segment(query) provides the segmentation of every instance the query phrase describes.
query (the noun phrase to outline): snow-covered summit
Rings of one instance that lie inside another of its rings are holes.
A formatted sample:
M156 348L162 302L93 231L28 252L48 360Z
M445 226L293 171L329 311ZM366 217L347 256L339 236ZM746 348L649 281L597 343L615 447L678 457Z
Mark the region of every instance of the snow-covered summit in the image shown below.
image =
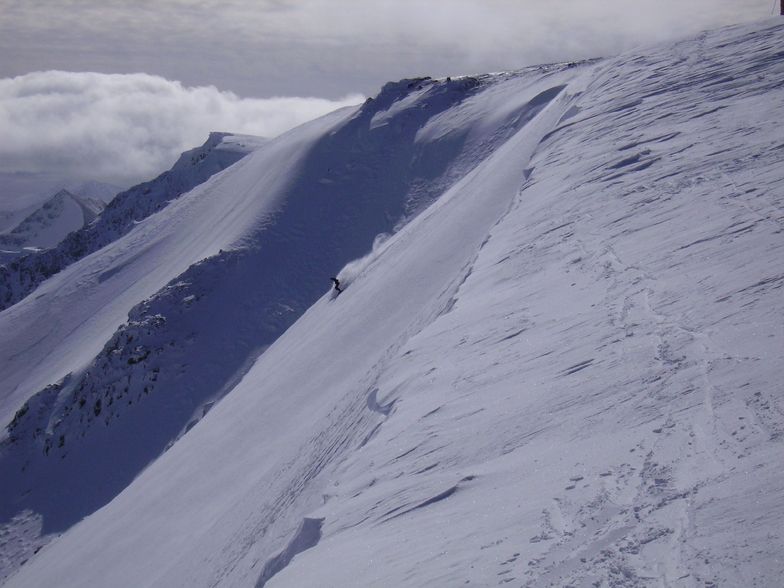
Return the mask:
M784 413L780 389L784 359L781 288L783 149L776 122L784 116L781 20L706 33L696 39L610 59L451 80L416 79L388 85L376 99L291 130L138 223L125 235L41 283L34 293L0 314L0 358L7 381L2 407L11 424L0 455L3 552L9 571L31 556L7 585L227 586L680 585L774 585L784 572L781 510ZM335 273L346 287L341 295L326 291Z
M122 191L118 186L104 182L92 180L74 182L65 187L68 191L83 198L102 202L106 206L118 193Z
M105 246L126 233L138 222L165 207L168 203L261 146L267 140L259 137L218 132L212 132L203 146L184 152L171 169L152 180L138 185L113 197L98 221L70 235L64 241L65 233L57 240L49 239L40 247L49 249L28 255L21 259L7 260L5 266L0 266L0 310L16 303L35 289L43 280L60 271L75 261ZM99 185L81 185L88 192L92 191L106 195L106 190ZM95 201L83 197L82 201Z
M56 193L37 210L25 218L13 229L0 235L0 262L3 254L9 259L25 250L47 249L56 245L68 234L92 222L104 207L103 202L78 196L64 189Z

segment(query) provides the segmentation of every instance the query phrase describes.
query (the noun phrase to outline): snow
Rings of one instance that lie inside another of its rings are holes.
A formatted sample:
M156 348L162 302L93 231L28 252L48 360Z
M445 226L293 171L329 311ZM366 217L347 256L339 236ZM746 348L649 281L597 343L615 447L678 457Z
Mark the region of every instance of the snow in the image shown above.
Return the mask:
M0 262L7 265L16 258L55 246L63 240L66 236L92 222L104 207L103 202L75 195L66 190L60 190L39 208L25 216L23 220L6 233L0 234Z
M67 190L85 200L99 201L107 204L122 190L119 186L94 180L85 180L87 181L74 182L65 186Z
M152 180L135 186L111 199L105 210L95 223L90 223L71 233L54 247L36 251L13 260L0 267L0 310L7 308L25 297L47 278L60 271L69 265L109 244L129 232L135 224L163 208L169 203L264 144L266 140L258 137L240 136L233 138L230 134L213 132L203 146L184 152L171 169ZM90 198L79 197L80 204L91 219L101 203ZM99 192L99 188L86 186L88 192Z
M13 173L0 171L0 233L8 232L28 216L37 210L55 194L60 190L64 189L83 200L94 200L108 203L122 188L106 183L95 181L81 181L69 180L56 174Z
M125 321L131 307L158 291L170 280L196 262L231 246L258 217L271 207L268 200L258 199L239 169L217 198L215 183L198 188L167 206L162 213L151 216L127 235L102 249L100 255L90 256L60 272L45 282L29 297L0 314L2 368L5 375L4 396L0 401L1 415L18 408L20 399L62 378L73 369L85 366L99 352L116 328ZM290 154L279 148L262 165L274 182L276 166L281 165ZM11 350L21 347L28 349L22 355ZM40 369L31 371L31 365L43 364Z
M38 205L31 205L20 209L0 210L0 234L11 230L23 220L37 209Z
M418 102L427 94L432 84L432 80L428 78L418 78L416 79L404 79L399 82L387 84L381 91L381 97L386 93L395 92L402 88L406 90L403 96L395 100L385 109L379 109L373 116L370 122L370 129L373 130L377 128L388 124L394 119L398 117L406 111L416 107Z
M65 190L60 190L37 210L28 216L7 234L0 236L0 243L8 242L9 246L16 246L20 248L49 248L55 246L69 233L78 229L92 221L103 208L102 204L87 199L83 199Z
M781 456L784 424L780 385L784 363L782 276L782 114L781 20L705 33L696 39L599 61L456 80L392 84L358 110L342 110L275 139L137 225L130 233L57 274L0 315L3 367L18 383L2 404L9 417L25 398L73 371L72 380L36 396L27 413L61 418L69 443L29 462L41 481L66 489L62 504L89 510L8 579L6 586L405 586L509 583L523 586L776 585L783 571ZM62 408L76 389L102 393L112 378L128 378L129 386L151 373L166 384L100 426L83 424L84 440L70 440L86 418ZM133 474L119 489L103 488L105 504L71 499L76 471L90 479ZM190 415L189 393L211 407L182 435L164 397ZM176 435L161 455L137 451L135 470L123 454L161 434L156 426ZM33 486L30 505L43 506L43 534L52 517L74 522L50 504L54 494ZM4 530L37 547L35 516L26 511ZM345 293L328 292L328 276L395 227L370 253L338 273ZM13 464L14 443L4 445L4 469ZM33 319L48 307L60 322ZM220 381L226 394L207 393ZM16 434L27 435L23 414Z
M61 179L56 179L48 177L41 179L34 174L16 173L11 173L0 171L0 232L6 232L12 229L27 216L39 208L55 193L63 187Z

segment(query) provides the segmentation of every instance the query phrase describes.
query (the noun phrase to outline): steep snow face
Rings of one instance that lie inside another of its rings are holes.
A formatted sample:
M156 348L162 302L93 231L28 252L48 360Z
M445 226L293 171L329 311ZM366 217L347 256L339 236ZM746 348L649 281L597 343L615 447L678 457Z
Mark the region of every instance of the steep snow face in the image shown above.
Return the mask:
M70 235L64 240L49 238L42 247L59 247L28 255L21 259L15 259L11 256L4 260L5 266L0 266L0 310L11 306L32 292L42 281L76 261L105 246L130 231L136 223L165 207L168 203L232 164L264 143L265 139L261 138L223 133L211 133L206 143L202 146L184 153L171 169L150 182L143 183L117 195L107 207L98 222ZM92 185L88 183L76 187L89 193L106 194L100 185ZM89 207L95 206L89 204L91 197L81 197ZM48 217L49 212L43 212L44 217Z
M435 145L415 161L439 161L444 193L404 228L338 275L349 285L341 296L324 295L261 356L218 405L108 504L44 548L8 580L8 586L50 585L175 586L403 586L512 583L520 585L775 585L783 572L781 455L784 423L780 385L784 360L781 284L784 148L775 122L784 116L779 40L784 26L778 22L718 31L681 44L584 66L508 75L426 117L412 94L428 95L427 85L393 86L349 118L301 129L279 143L282 149L298 133L312 132L325 148L313 162L340 152L331 141L353 135L359 148L346 159L363 170L363 155L374 154L393 171L375 185L379 190L402 176L392 156L403 146ZM250 335L231 320L257 321L253 280L240 281L258 250L250 246L204 260L135 310L100 358L133 358L129 384L172 365L151 363L156 348L133 348L138 333L176 333L192 323L209 332L230 318L220 340L229 345ZM36 397L13 430L28 436L37 407L60 403L65 421L88 421L63 405L86 379L81 376ZM296 167L312 189L345 177L345 167ZM521 105L498 135L481 127L511 100ZM375 153L367 136L387 129L412 138ZM80 451L68 442L53 455L64 476ZM406 185L414 211L433 199L414 178ZM161 388L148 399L111 396L135 402L118 423L163 397ZM85 439L110 439L113 421L86 429ZM286 223L277 253L293 247L296 224ZM246 244L260 243L262 224L241 233ZM205 359L186 347L177 366ZM30 513L19 513L15 528L35 526ZM250 173L251 157L230 173ZM328 191L333 221L339 195ZM363 208L346 227L369 218ZM176 203L183 209L198 190ZM214 324L200 317L221 312Z
M28 216L8 233L0 235L0 261L7 261L27 250L43 249L55 246L68 234L92 222L105 206L102 202L74 195L66 190L61 190L44 203L40 208Z
M256 346L267 345L320 295L327 277L348 261L367 252L377 234L390 230L480 161L526 120L521 115L542 109L543 103L526 104L541 91L562 85L558 78L572 72L547 75L501 76L436 83L428 80L408 80L386 86L380 95L357 112L341 112L269 144L230 174L222 174L174 203L78 267L65 270L41 286L34 295L0 315L5 349L5 401L16 409L24 398L91 360L134 305L154 293L194 263L212 255L220 265L226 256L243 261L234 271L235 283L225 274L218 280L177 279L150 304L182 304L181 299L165 300L185 284L195 291L181 295L191 301L202 298L204 289L220 289L222 294L211 296L211 312L189 312L186 320L210 322L196 332L209 334L214 329L248 328ZM461 102L480 102L501 89L507 92L515 107L482 134L473 131L485 123L462 119L449 136L426 142L416 136L428 120ZM378 113L414 91L422 98L383 129L369 129L369 121ZM100 322L100 332L93 330L84 345L62 340L91 330L76 327ZM247 308L225 309L223 300L248 295ZM228 311L239 315L229 323L213 318ZM30 371L29 367L52 355L43 370ZM109 208L113 210L125 201L121 194ZM177 337L196 329L184 324ZM24 355L13 351L21 347L30 348ZM249 322L247 309L256 309Z
M3 518L6 522L26 508L43 518L44 532L62 531L112 498L153 459L196 423L241 379L259 355L323 293L330 277L349 261L367 253L379 233L391 232L490 157L522 128L541 127L540 118L564 95L567 84L581 75L579 69L564 66L513 74L435 81L422 78L385 85L378 97L359 108L341 111L282 136L139 224L124 237L57 274L26 299L0 314L0 322L13 332L4 342L8 417L26 400L11 424L0 462L1 475L15 481L2 489ZM451 132L423 138L419 132L452 108L456 113ZM410 105L389 115L384 125L371 124L380 112L388 111L403 99ZM486 118L505 94L507 109ZM517 183L521 172L510 166L511 184Z

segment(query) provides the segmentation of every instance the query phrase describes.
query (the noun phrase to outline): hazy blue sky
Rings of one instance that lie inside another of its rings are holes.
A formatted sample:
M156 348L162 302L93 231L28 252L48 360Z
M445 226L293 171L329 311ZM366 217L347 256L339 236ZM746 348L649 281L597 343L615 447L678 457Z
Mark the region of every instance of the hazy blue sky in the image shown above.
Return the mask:
M420 75L441 76L514 69L533 64L615 54L631 48L690 35L707 28L764 18L772 14L773 1L763 0L336 0L0 0L0 181L0 210L27 186L33 192L39 177L97 179L127 185L146 179L169 167L180 152L204 141L210 129L271 136L308 119L375 93L385 81Z

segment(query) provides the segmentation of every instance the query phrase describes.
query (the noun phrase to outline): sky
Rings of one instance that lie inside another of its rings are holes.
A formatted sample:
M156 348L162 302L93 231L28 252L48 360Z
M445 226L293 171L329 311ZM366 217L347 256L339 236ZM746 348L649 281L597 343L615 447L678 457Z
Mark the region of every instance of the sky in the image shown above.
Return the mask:
M147 179L169 167L180 152L203 142L211 129L273 136L304 121L376 93L386 81L422 75L442 76L514 69L534 64L602 56L694 34L704 29L769 17L775 5L767 0L662 0L639 2L624 0L158 0L0 0L0 177L83 176L126 186Z

